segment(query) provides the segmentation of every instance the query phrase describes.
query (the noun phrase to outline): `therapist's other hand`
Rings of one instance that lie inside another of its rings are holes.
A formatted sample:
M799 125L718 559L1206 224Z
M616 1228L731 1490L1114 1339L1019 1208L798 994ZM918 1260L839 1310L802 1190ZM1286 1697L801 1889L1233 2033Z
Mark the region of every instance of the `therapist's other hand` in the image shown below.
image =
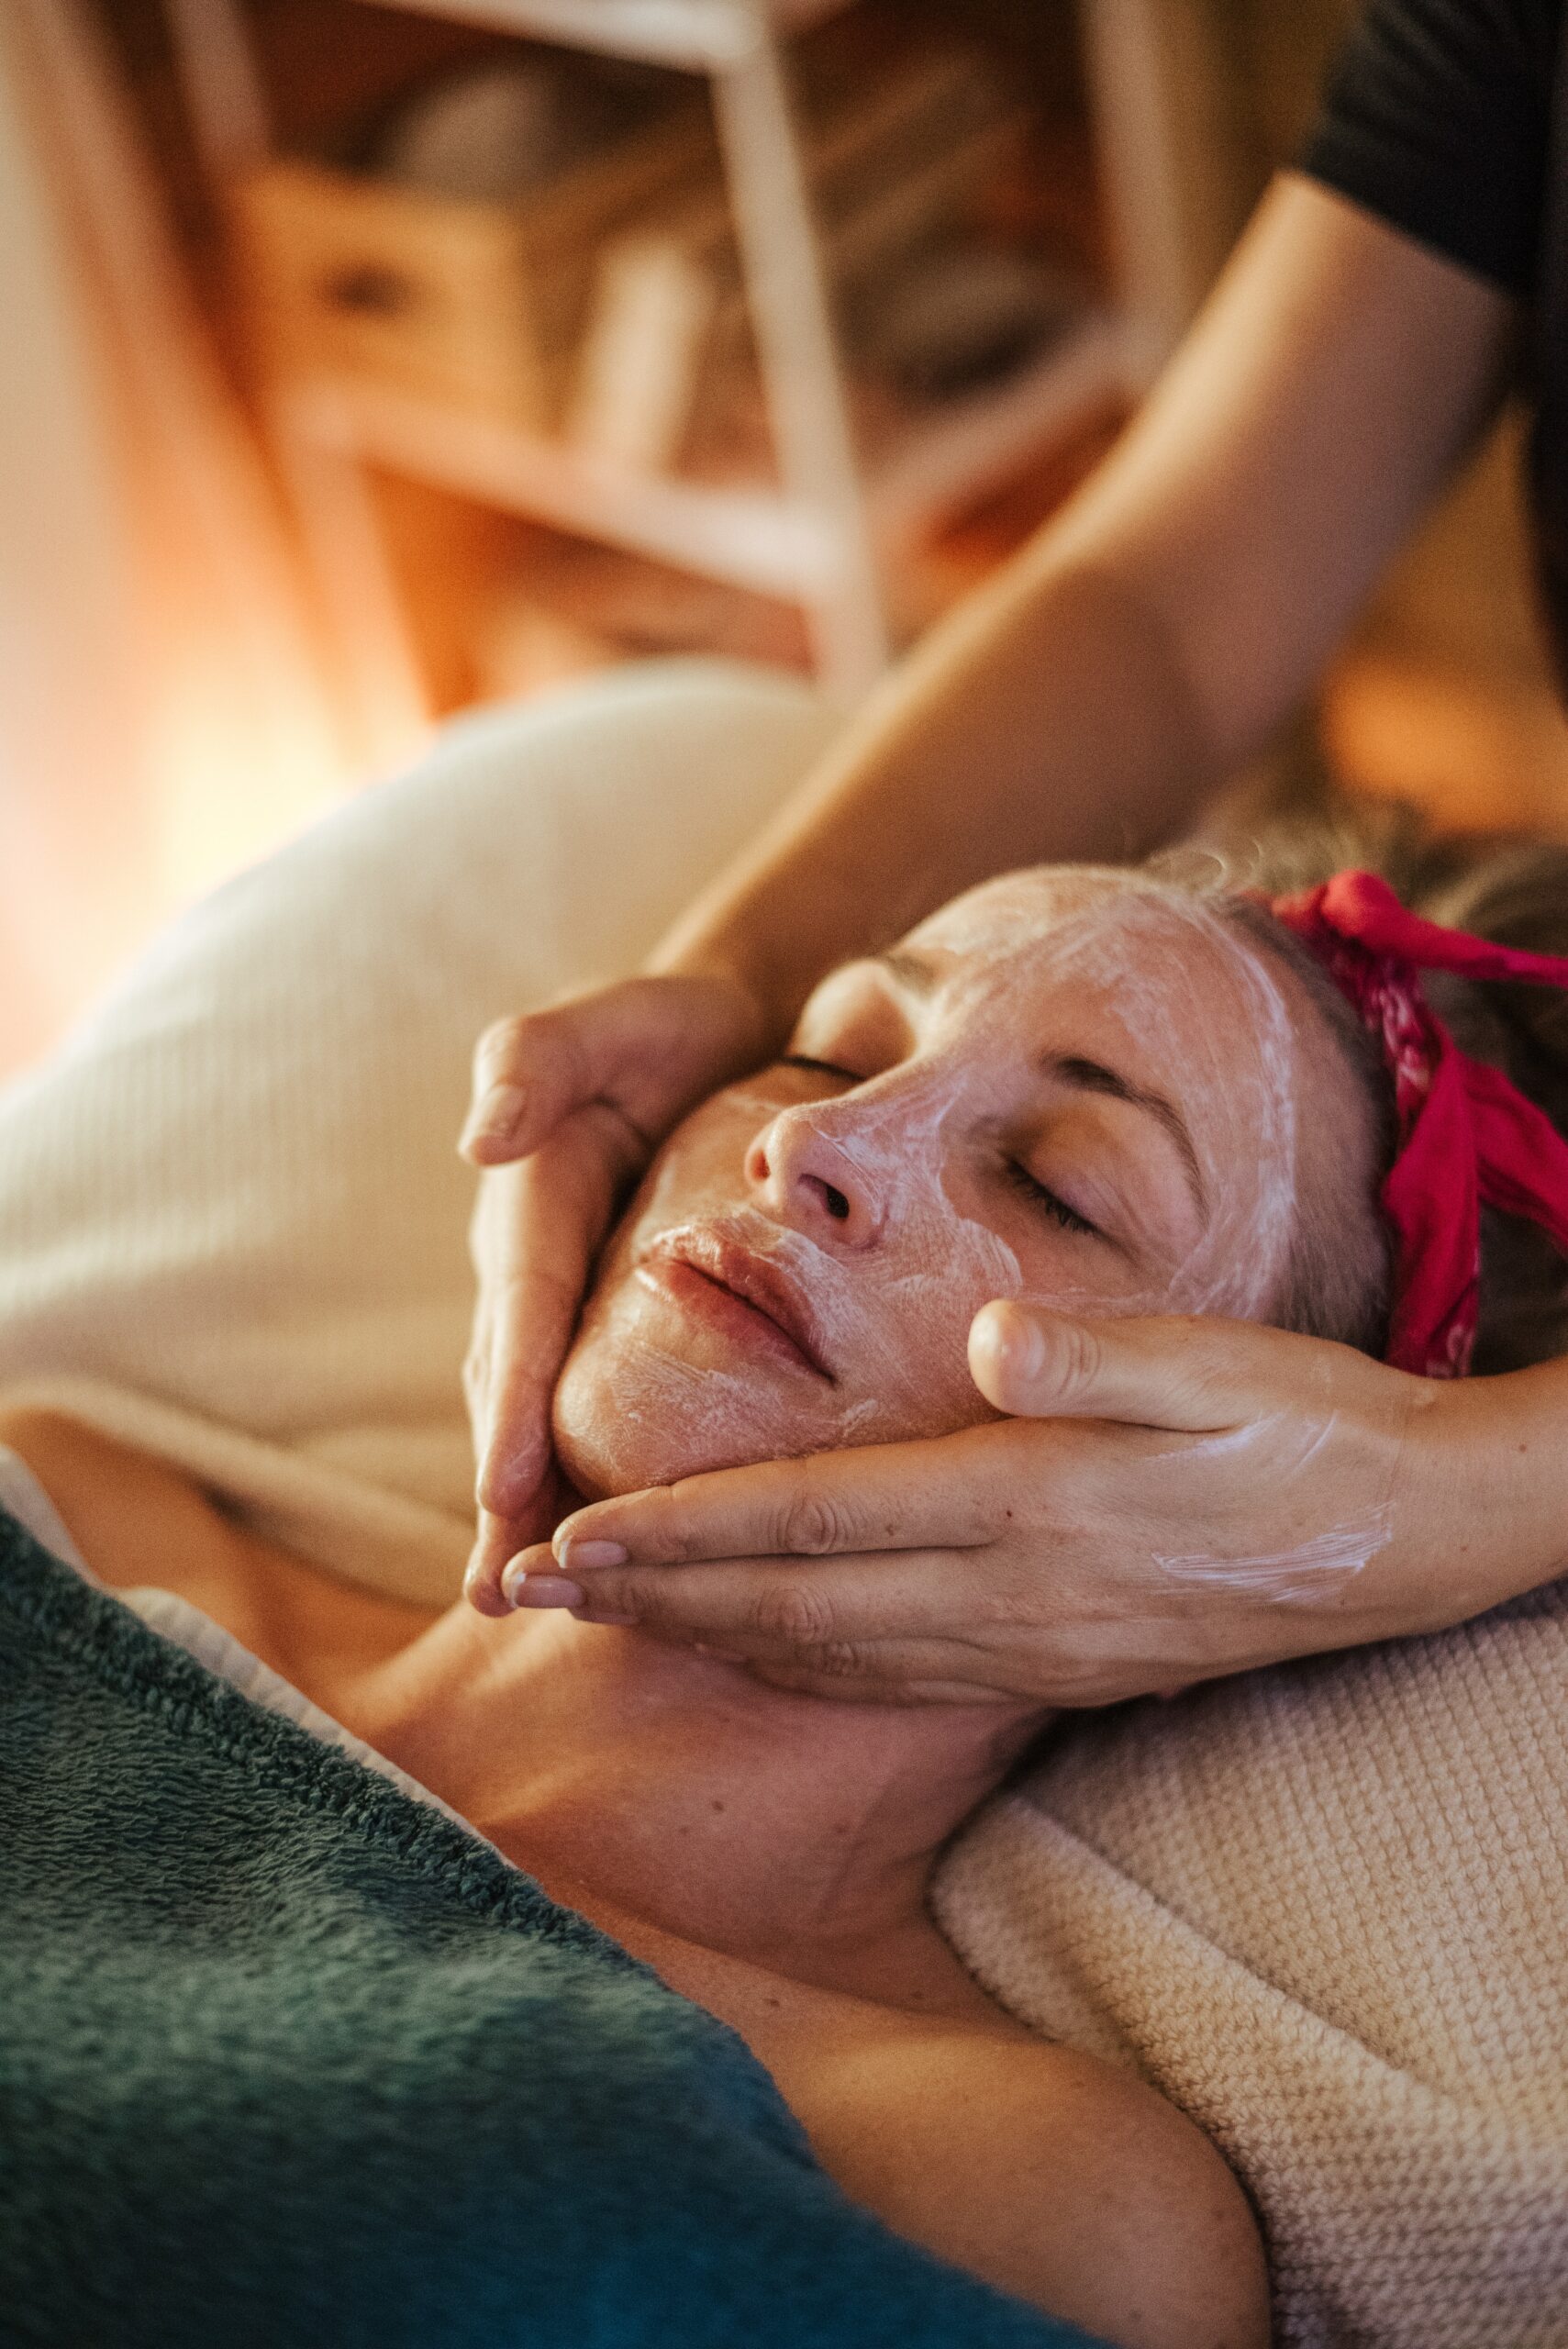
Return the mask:
M640 1174L662 1138L696 1101L766 1055L765 1022L751 995L725 977L656 975L625 981L491 1027L475 1048L473 1103L459 1147L484 1174L470 1237L479 1296L464 1380L478 1467L479 1525L464 1589L482 1612L505 1612L499 1573L521 1544L547 1535L562 1505L550 1440L550 1401L596 1252L626 1189Z
M528 1603L570 1603L580 1588L587 1620L628 1621L740 1661L773 1684L861 1701L1020 1699L1082 1707L1151 1693L1300 1654L1454 1623L1551 1574L1561 1528L1530 1520L1499 1379L1429 1383L1344 1347L1245 1323L1169 1318L1088 1321L1002 1303L976 1317L970 1357L978 1386L1005 1418L949 1437L709 1474L581 1510L507 1570L506 1593Z

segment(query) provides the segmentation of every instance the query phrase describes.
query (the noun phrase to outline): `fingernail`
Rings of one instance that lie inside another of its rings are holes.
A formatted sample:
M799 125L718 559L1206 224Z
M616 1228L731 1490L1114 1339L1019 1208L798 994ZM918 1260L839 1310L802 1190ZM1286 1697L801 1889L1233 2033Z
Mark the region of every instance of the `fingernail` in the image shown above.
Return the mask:
M572 1571L617 1566L628 1563L628 1553L622 1545L612 1542L592 1539L579 1540L568 1535L561 1539L555 1553L559 1564Z
M501 1084L491 1087L473 1107L460 1139L459 1149L466 1149L480 1140L504 1140L517 1124L526 1096L523 1088L512 1084Z
M546 1574L523 1572L513 1576L503 1576L503 1586L513 1606L518 1608L556 1609L577 1608L585 1604L586 1595L579 1585L564 1577Z

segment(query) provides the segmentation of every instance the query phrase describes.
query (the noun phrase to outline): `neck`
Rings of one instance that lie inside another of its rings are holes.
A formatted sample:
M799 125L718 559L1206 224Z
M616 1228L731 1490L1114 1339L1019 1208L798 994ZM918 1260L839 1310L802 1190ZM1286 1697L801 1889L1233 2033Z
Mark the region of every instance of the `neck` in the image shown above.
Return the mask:
M339 1717L445 1799L561 1898L612 1924L630 1920L688 1942L806 1976L852 1971L856 1957L927 1931L923 1893L936 1851L1028 1743L1040 1715L1006 1706L873 1707L806 1697L764 1687L736 1667L660 1645L641 1633L579 1624L567 1616L518 1615L495 1623L459 1605L389 1662L331 1694Z

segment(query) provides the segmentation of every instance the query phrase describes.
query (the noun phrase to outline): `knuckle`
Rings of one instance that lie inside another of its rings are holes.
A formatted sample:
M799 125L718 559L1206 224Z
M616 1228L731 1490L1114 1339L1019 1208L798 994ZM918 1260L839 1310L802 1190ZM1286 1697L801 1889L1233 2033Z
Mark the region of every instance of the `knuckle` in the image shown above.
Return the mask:
M847 1515L837 1504L819 1492L797 1496L785 1506L780 1523L777 1548L784 1554L825 1555L852 1546Z
M514 1497L511 1484L505 1464L492 1458L486 1458L481 1464L475 1479L475 1497L478 1507L487 1515L502 1522L506 1520L509 1506Z
M1010 1574L997 1574L978 1577L965 1596L974 1624L994 1631L1017 1628L1032 1621L1039 1603L1038 1576L1025 1576Z
M806 1669L825 1679L840 1680L862 1676L868 1668L869 1659L867 1652L861 1644L846 1640L830 1640L807 1648L799 1659Z
M1097 1333L1084 1322L1074 1320L1056 1325L1048 1375L1055 1390L1069 1394L1095 1384L1103 1367L1103 1348Z
M475 1492L481 1507L501 1520L517 1516L536 1496L545 1464L539 1430L513 1425L496 1431L481 1462Z
M711 1553L705 1550L700 1532L701 1495L694 1490L695 1479L684 1479L671 1486L651 1486L640 1495L638 1504L639 1528L627 1545L665 1565L702 1563ZM605 1531L615 1538L621 1539L622 1530L612 1516L606 1520Z
M756 1631L766 1640L794 1650L816 1650L832 1643L833 1609L825 1593L808 1584L796 1582L764 1588L755 1602Z
M626 1622L650 1623L660 1620L660 1609L647 1605L643 1589L634 1577L618 1578L611 1572L600 1570L594 1574L583 1612L591 1620L613 1619Z

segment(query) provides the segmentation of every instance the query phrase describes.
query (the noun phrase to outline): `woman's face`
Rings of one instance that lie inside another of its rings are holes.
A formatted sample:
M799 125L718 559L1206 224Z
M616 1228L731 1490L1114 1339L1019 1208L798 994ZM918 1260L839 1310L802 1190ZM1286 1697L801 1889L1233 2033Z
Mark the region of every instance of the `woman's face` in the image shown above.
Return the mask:
M1273 969L1203 905L1139 875L1049 867L986 885L934 915L887 956L846 966L823 983L804 1010L786 1061L704 1103L665 1143L611 1242L556 1397L557 1442L572 1481L592 1497L757 1459L945 1432L994 1416L966 1369L968 1324L987 1299L1020 1297L1084 1313L1182 1312L1265 1319L1284 1288L1296 1212L1296 1030Z

